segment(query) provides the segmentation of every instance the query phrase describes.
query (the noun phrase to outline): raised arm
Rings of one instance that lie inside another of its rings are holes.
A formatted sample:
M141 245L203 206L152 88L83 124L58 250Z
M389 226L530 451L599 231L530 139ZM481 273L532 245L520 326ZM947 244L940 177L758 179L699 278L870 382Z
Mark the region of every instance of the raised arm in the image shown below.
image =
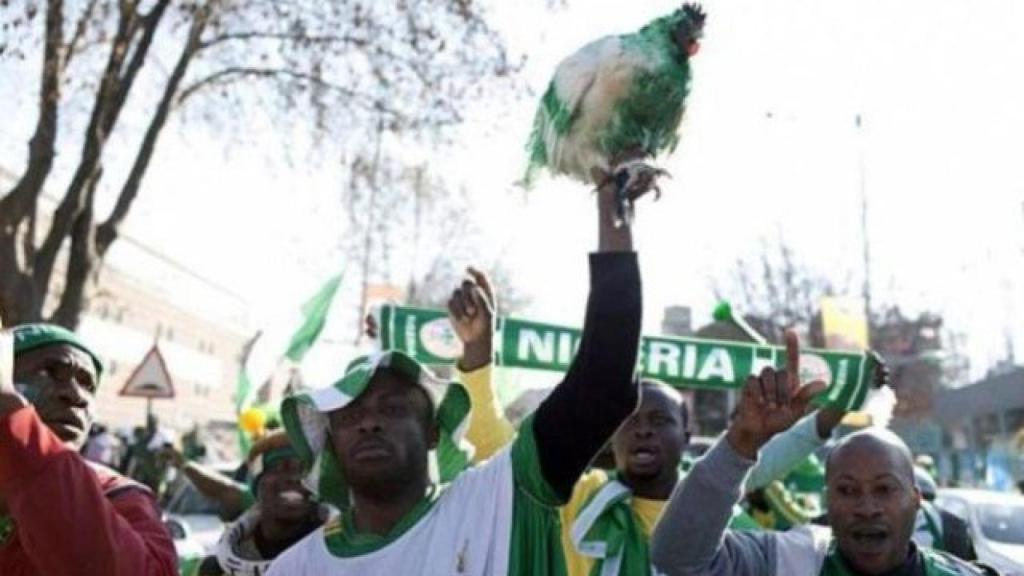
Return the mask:
M642 303L640 276L629 223L615 226L614 185L609 184L597 191L599 251L590 256L590 289L581 342L572 364L565 377L534 413L532 425L543 477L564 503L570 497L573 486L591 460L626 417L635 409L638 398L635 371L640 338Z
M220 515L223 519L234 520L246 510L246 486L236 481L232 478L196 462L187 460L182 453L172 446L164 448L159 455L184 475L200 494L218 503L221 509Z
M0 332L0 504L15 522L19 542L38 573L117 576L171 576L176 574L176 557L173 542L162 524L155 500L142 487L125 487L116 491L105 490L97 475L78 453L64 446L13 386L11 333Z
M744 494L767 486L777 480L781 480L793 469L816 450L823 446L846 412L837 407L824 407L803 418L791 428L773 437L760 451L760 458L745 481Z
M512 441L515 436L514 426L507 420L496 396L493 385L493 348L494 326L497 304L493 288L487 276L471 266L467 271L467 278L453 292L448 304L449 319L456 334L463 345L463 353L457 365L460 380L469 392L472 407L466 439L475 446L474 461L479 462L486 460Z
M727 433L706 456L696 463L682 484L676 489L653 535L651 552L653 564L669 575L752 576L774 576L783 563L779 556L780 542L802 537L799 533L792 536L727 530L732 508L741 498L745 477L757 458L759 450L776 434L791 427L805 411L811 398L826 387L822 381L801 386L798 379L799 346L794 334L787 333L787 363L785 371L767 368L757 377L748 378L742 396L737 417L733 420ZM813 556L805 554L802 558L813 564ZM808 549L813 553L813 547L808 541Z

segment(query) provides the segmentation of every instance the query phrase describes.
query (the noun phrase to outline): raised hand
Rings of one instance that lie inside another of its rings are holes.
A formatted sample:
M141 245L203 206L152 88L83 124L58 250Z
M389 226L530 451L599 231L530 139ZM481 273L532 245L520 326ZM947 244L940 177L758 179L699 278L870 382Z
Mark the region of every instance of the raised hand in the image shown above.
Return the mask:
M868 353L876 363L876 367L874 372L872 384L874 388L881 388L884 386L891 385L891 371L889 366L883 357L877 352L873 350L869 350Z
M758 376L749 376L745 384L737 413L727 432L727 439L735 450L745 457L754 459L760 449L772 436L789 428L805 414L811 400L828 386L825 382L818 380L802 386L799 377L799 340L794 332L787 330L785 334L786 354L785 368L781 370L769 367L764 368Z
M487 275L470 266L467 270L468 277L454 290L448 304L448 316L455 333L463 344L463 356L459 363L460 370L471 371L482 367L491 362L495 318L496 302L492 286Z
M363 331L364 335L371 339L377 339L379 335L379 326L376 317L372 314L367 314L364 318Z

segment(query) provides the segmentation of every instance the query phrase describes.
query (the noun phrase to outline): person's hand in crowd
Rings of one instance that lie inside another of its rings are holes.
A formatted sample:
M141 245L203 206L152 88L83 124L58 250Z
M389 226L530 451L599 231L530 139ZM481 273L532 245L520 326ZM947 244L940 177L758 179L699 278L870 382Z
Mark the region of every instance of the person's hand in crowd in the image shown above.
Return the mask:
M177 469L182 469L186 463L186 459L183 453L174 446L169 444L166 444L158 450L158 458L162 461Z
M891 385L891 370L888 364L882 356L877 352L873 350L869 350L868 353L875 362L876 366L872 383L874 388L881 388L885 386Z
M793 331L785 331L786 359L785 367L781 370L770 367L765 367L759 375L748 377L743 390L736 416L730 425L726 437L733 449L746 458L755 459L761 447L773 436L791 427L806 413L810 401L827 387L825 382L818 380L802 386L799 377L799 340Z
M363 329L364 335L371 339L377 339L379 335L379 326L376 317L372 314L367 314L364 319L364 324Z
M492 361L493 336L495 328L496 302L493 288L488 277L482 272L470 266L467 270L467 278L453 292L448 302L448 316L454 331L463 344L463 355L459 363L459 368L467 372L484 367Z
M598 252L633 252L632 226L636 223L630 218L620 222L617 213L618 200L616 196L616 190L615 177L595 167L592 171L593 181L601 183L596 192L598 207ZM636 188L640 191L629 198L632 203L654 189L641 186Z

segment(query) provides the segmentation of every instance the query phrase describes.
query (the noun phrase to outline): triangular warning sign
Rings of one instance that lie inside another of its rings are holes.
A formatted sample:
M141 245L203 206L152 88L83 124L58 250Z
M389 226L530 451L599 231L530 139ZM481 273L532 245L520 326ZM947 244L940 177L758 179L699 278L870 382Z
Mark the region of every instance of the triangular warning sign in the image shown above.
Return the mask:
M165 362L157 346L155 344L126 382L119 395L129 397L158 398L174 398L175 394L173 384Z

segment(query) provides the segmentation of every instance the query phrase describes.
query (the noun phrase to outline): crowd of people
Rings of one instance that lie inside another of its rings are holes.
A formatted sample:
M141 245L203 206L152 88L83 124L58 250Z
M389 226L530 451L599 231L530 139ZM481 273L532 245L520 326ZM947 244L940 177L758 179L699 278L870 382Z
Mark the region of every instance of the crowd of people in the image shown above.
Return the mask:
M672 386L636 377L643 302L640 269L632 238L635 221L617 219L613 182L597 192L598 248L589 257L590 282L581 341L570 368L536 410L515 427L505 416L496 398L492 376L496 294L485 275L475 270L453 291L447 307L451 323L464 348L454 381L446 382L405 353L386 350L352 360L334 382L286 398L281 407L282 428L255 441L246 459L246 483L224 476L176 450L153 446L155 421L118 462L107 430L90 435L104 367L89 345L67 329L41 324L14 326L0 343L0 576L169 576L183 571L191 575L596 575L845 575L964 576L996 573L977 562L962 522L939 511L926 500L935 488L900 438L883 429L870 428L832 440L845 412L812 403L826 384L799 381L800 343L791 331L785 335L785 365L748 377L728 427L704 456L692 463L683 458L692 427L691 407ZM221 506L223 517L231 520L215 550L190 566L180 566L160 509L161 466L170 466ZM770 505L780 481L814 454L824 454L824 514L772 518Z

